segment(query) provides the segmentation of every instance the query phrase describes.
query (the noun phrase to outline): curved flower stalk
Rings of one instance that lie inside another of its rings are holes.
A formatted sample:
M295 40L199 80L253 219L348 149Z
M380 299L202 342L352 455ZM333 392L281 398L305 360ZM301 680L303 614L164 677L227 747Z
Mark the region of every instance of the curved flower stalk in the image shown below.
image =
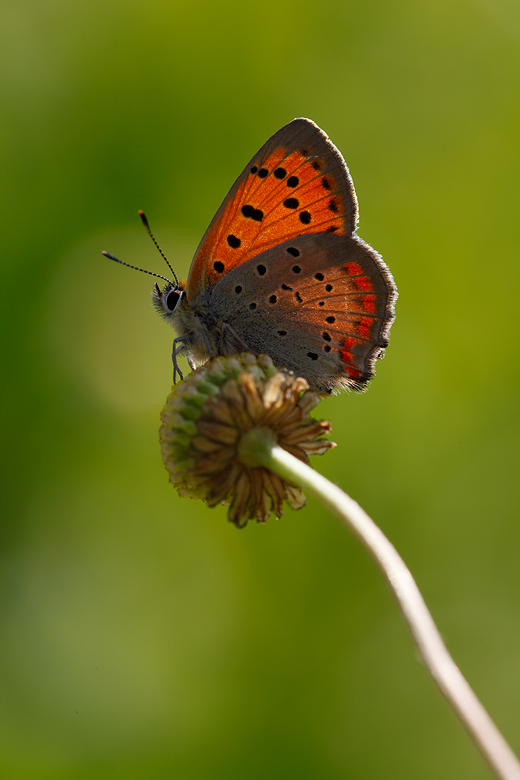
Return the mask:
M361 541L386 578L408 625L421 657L438 687L465 727L499 780L520 780L520 763L450 656L410 572L393 546L362 508L344 492L309 466L309 454L322 454L335 445L321 436L330 432L330 422L312 420L308 412L319 403L319 396L309 391L305 380L275 369L269 357L244 354L230 358L218 358L198 369L172 391L163 410L160 436L163 459L171 480L182 495L203 498L211 507L222 501L230 504L228 518L240 528L251 518L264 523L270 513L280 516L284 499L293 508L300 508L305 502L303 488L328 507Z

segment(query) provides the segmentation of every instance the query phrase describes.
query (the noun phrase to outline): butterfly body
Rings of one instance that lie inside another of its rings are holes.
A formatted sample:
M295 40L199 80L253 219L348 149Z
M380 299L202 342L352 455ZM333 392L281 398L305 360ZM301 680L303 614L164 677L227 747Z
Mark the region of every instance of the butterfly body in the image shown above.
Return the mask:
M153 288L152 297L155 307L176 331L174 362L176 372L176 354L185 353L191 365L219 355L227 356L245 351L269 354L275 364L305 377L312 388L324 395L343 387L361 391L373 375L375 360L383 356L394 315L393 307L397 294L392 276L378 254L355 235L357 204L352 182L340 152L311 120L297 118L281 129L262 147L240 175L212 221L196 252L186 283Z

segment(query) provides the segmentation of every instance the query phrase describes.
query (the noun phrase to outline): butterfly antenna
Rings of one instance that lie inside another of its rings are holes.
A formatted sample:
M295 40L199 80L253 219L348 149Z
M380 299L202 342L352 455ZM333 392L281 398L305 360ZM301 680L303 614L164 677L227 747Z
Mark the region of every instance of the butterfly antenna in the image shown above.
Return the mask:
M142 269L120 260L112 254L106 251L102 251L102 255L114 261L130 268L136 270L149 274L162 279L168 283L173 286L173 284L170 280L163 276L153 272ZM176 284L178 284L176 276Z
M178 284L178 280L176 275L168 260L160 247L153 234L149 226L148 221L143 211L139 209L139 215L145 227L153 241L156 247L172 272L176 284Z

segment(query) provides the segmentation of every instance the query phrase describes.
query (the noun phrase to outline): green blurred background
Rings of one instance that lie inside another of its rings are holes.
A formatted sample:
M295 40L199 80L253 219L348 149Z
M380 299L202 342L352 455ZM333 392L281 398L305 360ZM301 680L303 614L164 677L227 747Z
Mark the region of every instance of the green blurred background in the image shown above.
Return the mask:
M389 350L368 393L329 398L316 413L331 420L338 449L313 464L363 504L398 548L411 568L453 655L515 750L520 751L519 345L520 7L514 0L319 2L134 2L127 0L5 0L0 5L2 240L3 438L0 639L0 775L9 779L90 778L213 780L224 778L356 778L472 780L491 776L422 668L389 591L357 542L312 500L302 511L239 531L226 522L226 511L177 497L161 464L157 434L159 412L171 387L171 332L150 307L151 279L103 259L101 249L161 274L165 267L136 216L141 207L179 276L185 275L199 239L236 176L269 135L295 116L309 116L325 130L347 159L360 201L360 235L384 255L401 292Z

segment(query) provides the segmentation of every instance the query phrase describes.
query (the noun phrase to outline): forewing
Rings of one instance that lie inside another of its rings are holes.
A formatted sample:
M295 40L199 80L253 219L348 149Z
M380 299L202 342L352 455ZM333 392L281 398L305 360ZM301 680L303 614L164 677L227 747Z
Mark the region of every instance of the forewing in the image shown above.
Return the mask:
M297 236L326 232L349 237L355 230L357 219L357 202L351 178L342 156L323 131L311 120L300 118L290 122L271 137L245 167L221 205L199 245L190 269L187 285L188 300L194 301L198 294L210 288L233 269L265 251Z

